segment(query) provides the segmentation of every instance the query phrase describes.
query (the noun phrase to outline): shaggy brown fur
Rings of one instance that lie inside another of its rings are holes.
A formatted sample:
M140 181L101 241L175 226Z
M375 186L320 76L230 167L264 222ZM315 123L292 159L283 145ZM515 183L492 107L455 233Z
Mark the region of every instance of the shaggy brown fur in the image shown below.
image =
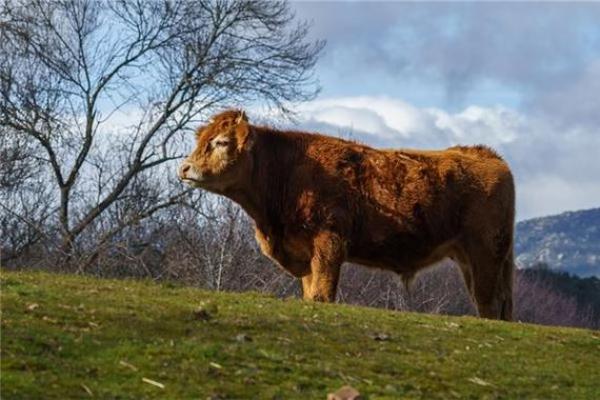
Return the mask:
M197 130L197 147L179 167L179 176L187 183L228 197L241 205L256 223L256 238L263 252L293 275L301 279L305 298L329 302L335 299L341 264L345 261L396 271L408 282L421 269L447 257L454 259L460 265L464 280L482 317L510 320L512 315L514 184L509 167L495 152L484 146L467 147L459 146L440 151L396 150L378 150L360 144L324 135L274 130L268 127L250 125L242 111L227 111L215 116L210 124Z

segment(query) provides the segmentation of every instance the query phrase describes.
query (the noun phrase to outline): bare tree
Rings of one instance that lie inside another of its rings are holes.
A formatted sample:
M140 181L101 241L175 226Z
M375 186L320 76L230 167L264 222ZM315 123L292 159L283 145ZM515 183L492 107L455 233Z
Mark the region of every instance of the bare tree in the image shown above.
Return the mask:
M32 145L20 135L3 126L0 130L0 190L8 190L17 187L35 175L39 170L34 159L35 157Z
M52 242L54 238L52 232L46 228L51 221L53 212L52 203L52 195L46 187L42 177L38 177L26 180L18 185L14 186L15 179L8 177L5 181L11 180L11 185L7 185L0 188L0 242L0 265L5 265L9 262L18 263L25 262L34 266L44 259L48 249L46 247L48 242Z
M323 43L307 41L308 25L296 22L286 2L262 1L217 1L157 0L153 1L49 0L6 0L0 7L0 127L14 132L42 155L38 160L50 173L49 182L57 200L54 205L58 250L67 260L82 254L84 235L102 245L128 227L189 196L187 192L160 169L182 156L182 137L193 122L200 120L217 107L259 101L284 110L289 102L311 99L318 89L311 73ZM120 215L117 225L104 220L110 212ZM85 263L93 263L97 255L93 245ZM133 198L134 208L125 204Z
M518 271L514 292L515 300L515 319L519 321L534 323L545 325L574 326L592 328L598 328L598 321L595 321L591 308L577 305L577 299L562 293L543 279L535 275L531 275Z
M44 227L52 213L51 208L51 197L46 188L43 177L43 170L37 161L39 157L35 150L34 146L13 130L6 128L0 128L0 233L0 266L11 260L15 260L23 257L25 252L34 246L40 244L49 234Z
M464 285L461 274L452 262L443 262L433 267L421 272L407 290L400 276L393 272L377 270L349 264L345 265L338 290L338 301L375 307L405 311L412 311L439 314L448 314L455 315L474 314L475 310Z
M277 294L281 296L287 295L299 289L296 280L277 267L261 253L255 240L251 222L237 205L220 197L210 197L198 207L188 207L182 211L178 209L178 218L191 218L199 222L193 225L185 224L169 224L165 226L169 231L165 245L164 271L168 278L186 281L191 284L215 290L231 290L236 291L255 290Z

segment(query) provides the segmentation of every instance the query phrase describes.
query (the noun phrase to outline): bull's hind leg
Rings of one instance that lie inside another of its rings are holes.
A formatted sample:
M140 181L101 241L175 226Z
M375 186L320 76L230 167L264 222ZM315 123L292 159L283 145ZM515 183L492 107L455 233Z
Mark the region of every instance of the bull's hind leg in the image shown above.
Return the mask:
M514 269L514 258L512 250L502 264L502 273L501 282L502 300L500 314L500 319L508 321L512 321L513 317L513 291Z
M475 306L476 300L474 291L473 280L472 268L470 264L469 258L465 250L460 245L456 245L452 250L450 257L458 266L461 272L466 289L470 299Z
M339 235L328 231L319 233L314 240L313 254L311 260L311 272L310 276L303 280L304 298L317 301L332 302L335 300L340 271L341 265L345 258L346 251L345 244Z
M489 250L489 247L480 243L474 244L468 248L469 260L469 264L472 276L472 293L480 316L486 318L495 319L512 320L512 290L513 268L512 250L497 251Z

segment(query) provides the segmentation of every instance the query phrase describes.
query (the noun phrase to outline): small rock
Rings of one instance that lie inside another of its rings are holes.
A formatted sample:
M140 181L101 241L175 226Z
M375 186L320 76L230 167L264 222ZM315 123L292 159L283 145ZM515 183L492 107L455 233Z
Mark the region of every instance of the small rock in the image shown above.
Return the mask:
M326 400L362 400L363 398L357 390L350 386L344 386L333 393L329 393Z
M384 333L379 333L372 335L371 338L377 341L386 341L390 340L390 336Z
M242 334L239 334L235 337L236 341L241 342L250 342L252 341L252 337L244 333L240 333Z
M210 313L206 308L202 307L198 307L193 313L195 319L203 321L207 321L211 319L212 319L212 315Z

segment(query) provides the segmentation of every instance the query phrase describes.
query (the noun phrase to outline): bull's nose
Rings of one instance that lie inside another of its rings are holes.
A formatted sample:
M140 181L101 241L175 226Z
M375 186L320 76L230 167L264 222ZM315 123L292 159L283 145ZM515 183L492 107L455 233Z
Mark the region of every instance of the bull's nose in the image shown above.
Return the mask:
M191 168L191 166L189 163L183 162L179 167L178 174L181 179L184 179Z

